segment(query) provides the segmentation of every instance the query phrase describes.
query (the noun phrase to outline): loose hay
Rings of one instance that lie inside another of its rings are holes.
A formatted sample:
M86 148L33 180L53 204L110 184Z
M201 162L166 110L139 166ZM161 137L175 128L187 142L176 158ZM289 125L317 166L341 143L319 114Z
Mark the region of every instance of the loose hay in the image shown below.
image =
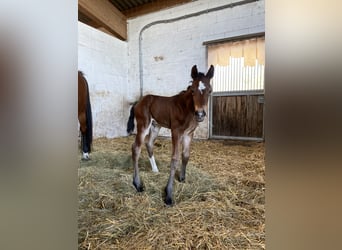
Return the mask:
M168 180L171 149L170 139L158 138L154 150L156 160L160 173L152 173L146 150L142 149L142 154L139 161L141 178L144 182L146 189L144 193L137 193L132 184L132 175L131 146L134 136L125 138L111 139L95 139L90 161L80 161L79 176L79 249L265 249L265 182L264 143L233 143L226 141L193 141L191 148L191 153L186 175L185 183L175 182L173 195L175 203L174 207L165 207L163 201L163 190Z

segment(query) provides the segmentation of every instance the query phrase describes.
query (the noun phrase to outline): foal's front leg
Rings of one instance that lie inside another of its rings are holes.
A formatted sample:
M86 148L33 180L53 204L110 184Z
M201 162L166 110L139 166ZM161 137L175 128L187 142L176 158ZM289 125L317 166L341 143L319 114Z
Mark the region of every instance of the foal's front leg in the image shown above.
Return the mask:
M190 155L190 146L193 136L193 134L189 134L191 135L184 135L182 141L182 147L183 145L182 154L182 162L181 169L179 177L179 181L182 182L186 181L185 180L186 172L186 168Z
M165 189L165 201L166 205L172 205L173 202L172 199L173 186L174 178L176 170L179 160L179 140L180 136L178 133L174 133L172 130L172 156L170 168L170 174L169 179L167 185Z

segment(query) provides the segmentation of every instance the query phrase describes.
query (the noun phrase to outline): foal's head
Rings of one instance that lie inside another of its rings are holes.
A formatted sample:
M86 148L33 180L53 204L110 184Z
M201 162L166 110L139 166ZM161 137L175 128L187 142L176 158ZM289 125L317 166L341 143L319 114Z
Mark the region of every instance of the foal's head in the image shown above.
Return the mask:
M196 119L198 122L202 122L205 118L206 114L205 110L207 106L209 96L212 91L212 88L210 84L210 79L213 77L214 73L214 69L213 65L211 65L208 71L205 75L197 70L197 66L195 64L192 68L191 72L191 76L193 80L191 85L190 88L192 92L193 99L195 111L195 115Z

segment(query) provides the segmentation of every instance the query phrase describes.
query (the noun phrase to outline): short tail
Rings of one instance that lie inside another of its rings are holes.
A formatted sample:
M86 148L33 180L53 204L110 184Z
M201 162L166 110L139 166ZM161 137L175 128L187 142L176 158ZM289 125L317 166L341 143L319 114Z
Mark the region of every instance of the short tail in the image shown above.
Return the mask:
M136 101L132 106L130 111L130 115L128 119L127 126L127 132L129 136L132 132L133 132L135 127L134 120L134 108L136 104Z
M86 124L87 128L86 133L86 140L89 148L89 152L91 152L92 143L93 137L93 130L92 117L92 113L90 99L88 85L87 83L87 97L86 114Z

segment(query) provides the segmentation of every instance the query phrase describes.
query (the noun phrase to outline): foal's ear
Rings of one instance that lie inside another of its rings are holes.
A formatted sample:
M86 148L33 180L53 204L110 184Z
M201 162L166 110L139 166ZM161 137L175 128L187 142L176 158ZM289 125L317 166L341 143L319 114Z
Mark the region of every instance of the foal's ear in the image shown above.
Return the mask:
M192 68L191 72L191 76L194 80L198 75L198 72L197 67L195 64Z
M211 65L206 75L206 78L207 76L210 80L214 75L214 67L215 66Z

